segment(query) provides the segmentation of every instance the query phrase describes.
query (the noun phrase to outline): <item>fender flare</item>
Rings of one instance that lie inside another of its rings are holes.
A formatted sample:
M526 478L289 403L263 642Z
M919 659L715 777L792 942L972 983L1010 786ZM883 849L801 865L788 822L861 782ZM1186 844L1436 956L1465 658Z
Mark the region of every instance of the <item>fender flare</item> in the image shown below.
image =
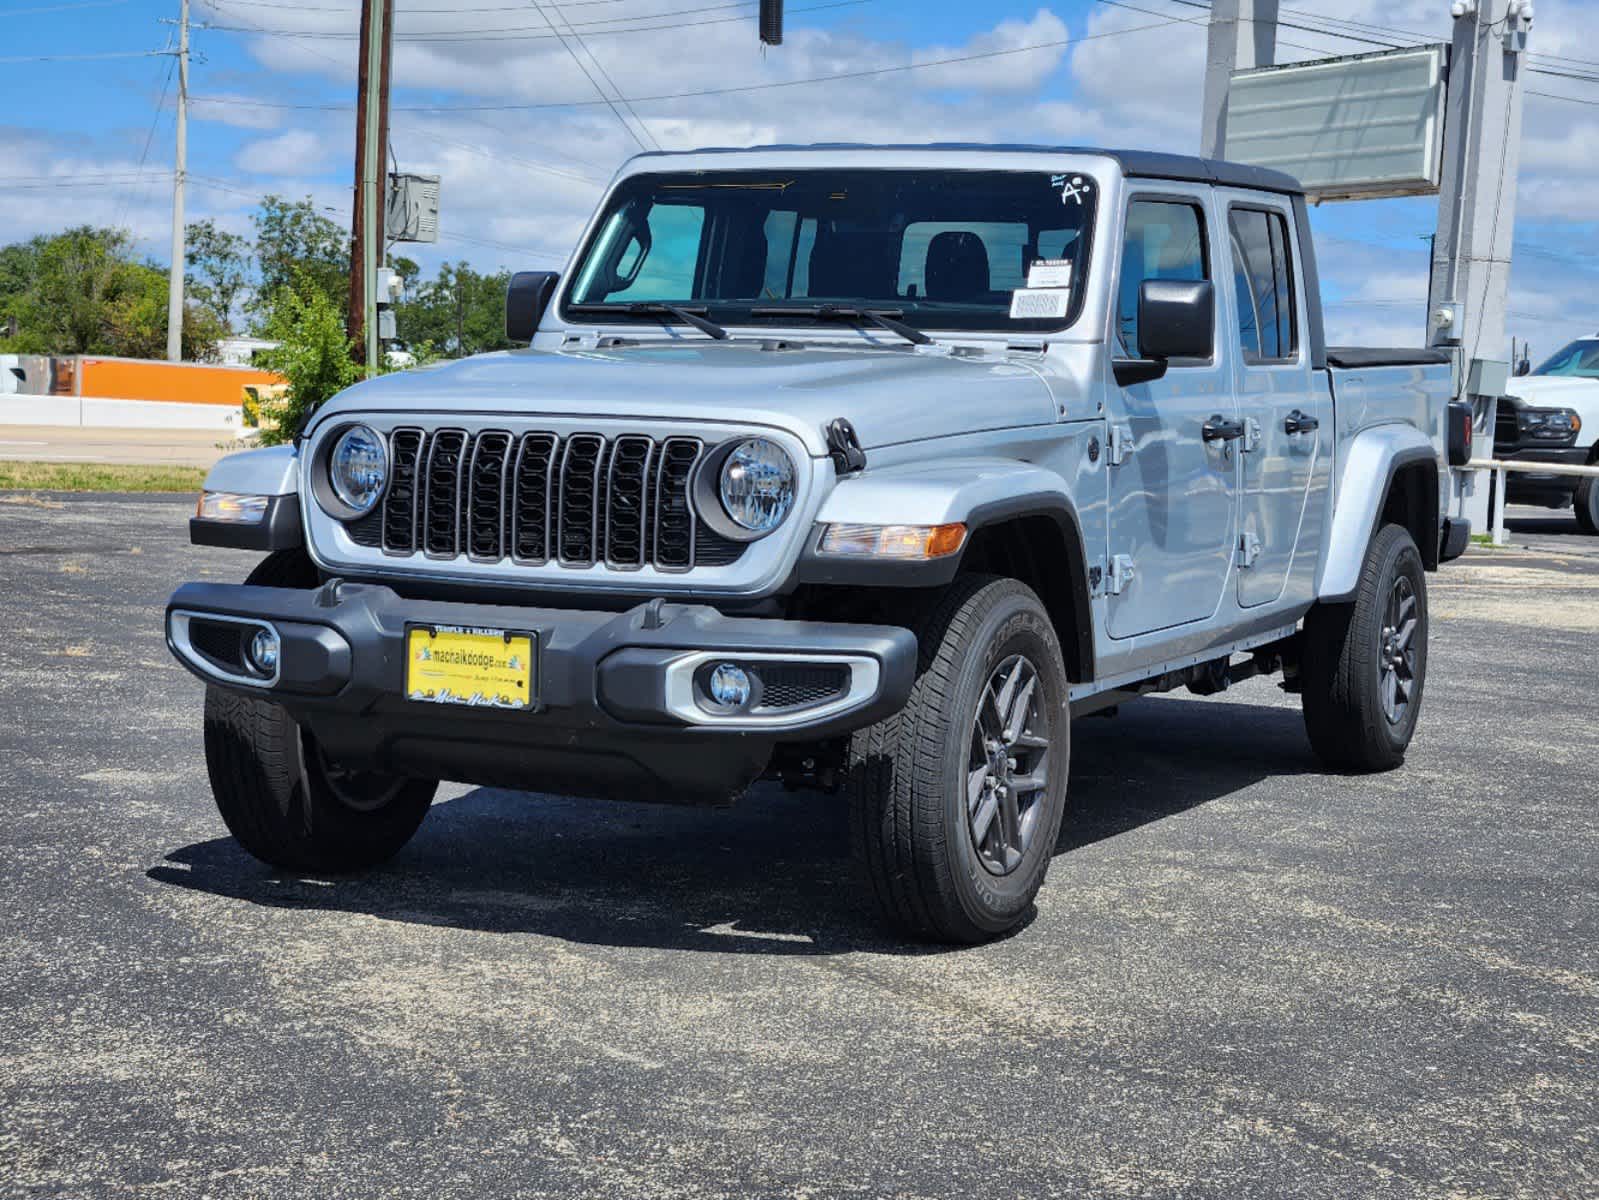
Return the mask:
M203 490L268 497L266 513L260 524L248 525L191 518L189 523L191 544L266 552L297 548L304 544L303 524L298 495L299 459L296 447L285 445L243 451L223 457L206 474Z
M969 458L871 471L839 482L824 503L808 536L796 573L800 584L878 588L940 588L948 585L959 572L976 534L984 529L1025 518L1047 518L1054 522L1066 547L1065 562L1066 583L1077 618L1075 625L1073 650L1085 681L1093 680L1095 658L1092 622L1092 588L1081 521L1062 477L1036 464L989 458ZM845 559L821 556L818 543L829 524L879 524L937 525L956 522L967 524L968 536L959 553L927 563Z
M1369 544L1377 531L1395 479L1401 469L1421 463L1439 471L1439 452L1427 435L1411 425L1393 424L1367 429L1356 436L1345 450L1335 492L1335 507L1317 579L1316 595L1319 602L1338 603L1348 601L1355 593ZM1424 561L1436 565L1437 546L1436 532L1431 556L1426 545L1421 546ZM1436 493L1431 495L1433 523L1436 527L1440 502Z

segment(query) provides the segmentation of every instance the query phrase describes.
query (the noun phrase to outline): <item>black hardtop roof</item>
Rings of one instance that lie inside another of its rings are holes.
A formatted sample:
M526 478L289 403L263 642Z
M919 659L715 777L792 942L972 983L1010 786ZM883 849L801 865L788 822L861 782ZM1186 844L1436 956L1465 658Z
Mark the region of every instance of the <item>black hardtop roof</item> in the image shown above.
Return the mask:
M1295 195L1303 194L1303 186L1293 177L1277 171L1221 160L1143 150L1119 150L1095 147L1028 144L944 143L906 144L822 143L814 144L786 144L743 147L711 147L688 151L649 151L637 157L678 157L688 154L859 150L882 151L922 150L1072 154L1101 156L1115 161L1127 177L1174 180L1255 189Z

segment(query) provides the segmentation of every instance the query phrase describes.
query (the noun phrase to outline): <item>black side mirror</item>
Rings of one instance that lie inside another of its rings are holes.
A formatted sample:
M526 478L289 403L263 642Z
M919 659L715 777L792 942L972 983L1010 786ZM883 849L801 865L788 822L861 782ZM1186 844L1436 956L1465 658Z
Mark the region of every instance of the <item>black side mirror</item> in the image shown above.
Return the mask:
M1531 374L1532 368L1530 361L1524 357L1517 363L1515 373L1516 377L1523 377Z
M1215 330L1215 288L1210 281L1145 280L1141 285L1139 295L1139 354L1145 358L1159 360L1182 359L1208 359L1212 356Z
M1210 281L1151 280L1142 281L1139 292L1138 358L1117 358L1111 363L1119 386L1128 387L1157 380L1164 376L1170 359L1208 359L1212 356L1215 330L1215 289Z
M507 291L506 312L506 335L509 340L517 342L531 342L552 300L559 282L559 274L554 272L521 272L513 275Z

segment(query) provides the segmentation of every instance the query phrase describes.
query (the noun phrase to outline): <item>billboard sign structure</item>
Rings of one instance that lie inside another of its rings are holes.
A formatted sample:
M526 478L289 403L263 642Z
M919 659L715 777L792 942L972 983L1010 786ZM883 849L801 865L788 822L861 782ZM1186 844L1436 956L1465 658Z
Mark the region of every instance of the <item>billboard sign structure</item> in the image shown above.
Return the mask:
M1448 47L1436 45L1236 72L1232 76L1226 123L1226 159L1285 172L1298 178L1312 200L1358 199L1437 194L1440 185Z
M385 209L385 235L390 242L437 243L439 229L440 176L390 173Z

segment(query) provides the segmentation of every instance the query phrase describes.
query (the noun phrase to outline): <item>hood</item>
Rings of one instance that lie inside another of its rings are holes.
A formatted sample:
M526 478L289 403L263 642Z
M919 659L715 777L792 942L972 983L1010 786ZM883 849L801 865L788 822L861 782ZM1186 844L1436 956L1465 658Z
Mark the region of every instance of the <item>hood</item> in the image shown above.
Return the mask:
M826 453L825 426L838 417L851 421L865 449L962 433L1053 423L1056 411L1052 394L1039 371L1003 354L956 357L943 348L814 345L798 349L763 349L760 342L649 343L613 349L522 350L484 355L433 367L389 375L359 384L327 402L316 421L347 413L468 411L670 420L674 418L772 426L794 432L817 456Z
M1510 379L1506 389L1508 394L1533 407L1552 407L1571 408L1587 419L1599 417L1599 380L1573 376L1529 375Z

